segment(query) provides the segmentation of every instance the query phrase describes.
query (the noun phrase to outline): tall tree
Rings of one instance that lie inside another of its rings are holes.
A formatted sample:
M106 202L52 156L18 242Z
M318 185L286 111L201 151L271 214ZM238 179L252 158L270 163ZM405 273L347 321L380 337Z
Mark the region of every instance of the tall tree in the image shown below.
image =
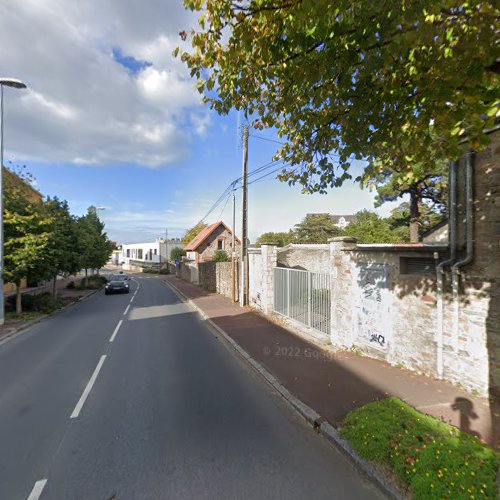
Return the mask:
M62 274L70 275L78 272L81 268L81 261L78 243L77 223L75 218L70 213L67 201L62 201L56 198L46 200L44 207L49 216L52 221L51 231L51 235L48 246L48 261L46 267L47 271L53 281L52 291L52 295L56 297L56 291L57 275Z
M16 313L22 313L21 290L21 281L29 276L42 279L47 277L44 264L49 261L48 251L53 222L39 204L22 203L21 200L12 200L6 195L4 209L4 271L3 276L4 280L16 284Z
M440 161L456 158L461 154L460 142L466 132L473 148L480 150L489 140L484 130L492 125L498 112L500 97L498 47L499 3L491 0L391 0L380 2L361 0L183 0L187 8L201 12L197 28L180 34L183 40L190 38L191 49L180 52L206 102L220 114L228 114L232 108L245 111L256 129L275 127L285 143L275 155L289 165L281 180L302 184L307 191L324 191L350 177L349 169L352 158L382 161L383 169L390 170L402 150L412 170L432 157Z
M191 242L197 235L200 231L207 227L207 224L202 222L197 224L191 228L187 230L181 240L181 241L184 246Z
M78 219L76 228L78 241L78 245L82 266L85 271L85 277L88 278L88 270L98 270L106 264L112 252L112 244L104 231L104 224L99 220L95 207L90 206L86 214Z
M376 189L377 195L375 199L375 206L378 207L389 201L395 201L405 195L409 196L407 223L409 227L410 242L419 242L419 235L425 224L425 217L429 215L429 211L444 213L447 187L446 165L444 163L424 164L413 165L414 168L394 166L389 170L384 170L375 162L368 166L365 170L362 177L362 183ZM430 202L432 205L425 204Z
M335 224L332 214L324 213L319 214L307 214L303 220L298 224L295 225L295 235L297 243L327 243L329 239L339 235L341 231Z

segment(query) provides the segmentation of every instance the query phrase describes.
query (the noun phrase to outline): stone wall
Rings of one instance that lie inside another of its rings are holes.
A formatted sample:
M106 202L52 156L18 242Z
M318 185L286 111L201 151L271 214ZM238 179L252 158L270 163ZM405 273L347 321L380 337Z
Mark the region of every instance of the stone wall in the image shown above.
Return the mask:
M199 275L199 284L208 291L212 292L216 292L232 299L232 262L215 262L211 261L207 262L199 263L198 267ZM235 296L237 298L239 294L239 262L237 262L235 268L235 287L236 291Z
M328 269L329 263L329 244L290 244L282 248L278 248L278 265L284 267L306 270L313 272L324 272L325 269Z
M329 257L316 271L330 274L332 281L331 295L332 299L330 343L342 349L353 349L362 354L433 376L438 376L437 342L438 316L436 289L436 276L433 268L423 275L405 264L408 260L435 263L445 257L444 247L426 246L357 245L353 238L336 238L329 244ZM454 307L448 282L444 299L444 378L486 395L488 388L488 351L486 343L486 328L483 323L486 313L481 296L486 291L468 288L463 291L464 301L471 304L460 313L461 325L458 338L453 336L453 321ZM276 247L265 245L259 250L253 250L250 254L250 305L269 315L273 314L274 285L273 280L273 269L278 265L279 251Z
M194 262L188 261L183 261L177 268L177 275L184 280L197 285L199 284L199 275L198 268Z
M255 249L249 250L249 305L267 314L272 314L273 310L274 294L274 269L278 264L278 248L274 245L269 245L263 244L260 249Z
M490 144L485 150L475 155L474 164L474 257L472 262L461 269L460 280L460 302L451 305L451 324L447 333L455 337L452 346L454 351L461 353L461 370L478 369L474 366L479 352L487 351L488 361L482 364L483 376L488 376L490 393L500 398L500 132L498 128L489 134ZM465 166L463 160L459 164L459 195L458 199L459 213L459 241L464 242L463 231L465 196L464 189ZM472 353L469 349L469 342L473 342ZM466 344L464 339L471 339Z

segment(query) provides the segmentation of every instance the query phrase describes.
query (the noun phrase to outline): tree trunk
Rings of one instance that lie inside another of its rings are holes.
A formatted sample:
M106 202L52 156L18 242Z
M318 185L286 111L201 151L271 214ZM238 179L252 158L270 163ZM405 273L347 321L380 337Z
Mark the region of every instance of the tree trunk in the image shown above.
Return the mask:
M57 276L56 274L53 278L52 289L52 296L55 300L57 293Z
M410 243L417 243L419 240L419 229L420 203L419 192L415 189L410 190L410 221L409 225L410 231Z
M86 288L88 285L88 270L89 269L85 268L85 272L84 285Z
M22 300L21 287L20 282L16 282L15 284L16 288L16 314L18 314L22 313Z

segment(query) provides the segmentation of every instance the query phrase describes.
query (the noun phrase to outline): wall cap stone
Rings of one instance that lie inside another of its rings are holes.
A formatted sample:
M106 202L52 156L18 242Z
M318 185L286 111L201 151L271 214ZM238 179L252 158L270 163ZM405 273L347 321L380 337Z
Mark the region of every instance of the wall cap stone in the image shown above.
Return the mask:
M356 243L358 238L346 236L342 236L340 237L334 237L328 240L329 243L341 242L350 243Z

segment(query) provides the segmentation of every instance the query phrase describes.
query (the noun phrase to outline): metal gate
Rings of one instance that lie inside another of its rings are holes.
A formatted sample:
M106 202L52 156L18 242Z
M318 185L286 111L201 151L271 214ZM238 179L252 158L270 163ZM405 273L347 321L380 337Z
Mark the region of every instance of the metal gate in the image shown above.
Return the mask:
M326 274L286 268L278 268L274 269L274 311L310 327L329 335L330 331L331 299L330 275Z

